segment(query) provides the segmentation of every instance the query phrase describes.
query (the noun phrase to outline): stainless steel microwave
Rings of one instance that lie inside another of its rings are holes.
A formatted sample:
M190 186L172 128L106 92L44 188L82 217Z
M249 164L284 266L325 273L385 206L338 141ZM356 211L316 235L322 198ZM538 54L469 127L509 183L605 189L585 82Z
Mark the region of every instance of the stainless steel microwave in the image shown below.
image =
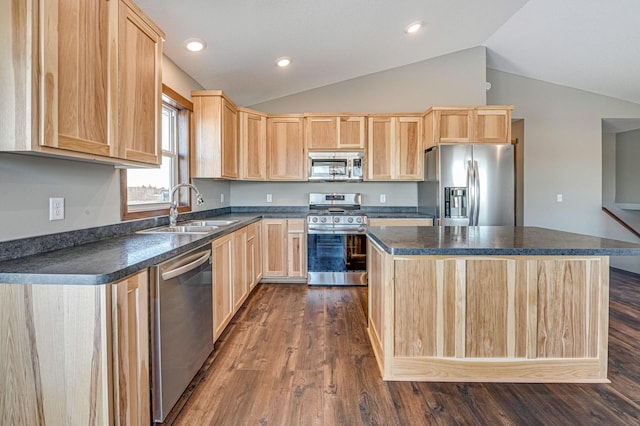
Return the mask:
M308 177L310 181L363 181L363 152L309 152L309 175Z

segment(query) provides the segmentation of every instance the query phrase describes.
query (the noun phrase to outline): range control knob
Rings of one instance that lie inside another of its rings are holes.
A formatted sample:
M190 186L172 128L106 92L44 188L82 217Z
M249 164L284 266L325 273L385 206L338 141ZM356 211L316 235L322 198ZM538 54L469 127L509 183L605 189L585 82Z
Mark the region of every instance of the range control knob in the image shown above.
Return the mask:
M363 221L362 217L357 217L356 220L356 222L360 224L360 223L364 222Z
M324 223L327 221L326 217L321 217L320 220L323 224Z
M318 218L316 217L314 217L311 219L313 223L317 223L318 222Z
M338 216L334 216L336 217L333 217L333 221L334 223L338 223L340 222L340 218Z
M350 217L347 219L349 223L353 223L354 219L353 217Z

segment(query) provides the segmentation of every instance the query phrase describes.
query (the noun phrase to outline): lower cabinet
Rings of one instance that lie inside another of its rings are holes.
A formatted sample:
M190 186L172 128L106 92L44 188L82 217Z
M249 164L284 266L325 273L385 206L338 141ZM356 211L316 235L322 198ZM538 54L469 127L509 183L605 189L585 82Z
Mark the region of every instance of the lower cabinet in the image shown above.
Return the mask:
M115 425L150 424L149 339L149 287L148 273L144 271L119 282L112 284L112 329L114 394L114 421Z
M216 239L212 241L212 283L214 340L217 340L262 276L262 264L260 244L261 238L261 229L260 222L255 222L232 233Z
M305 219L263 219L263 279L286 279L290 281L305 281L307 276L307 248Z
M233 280L233 234L229 234L212 241L212 282L214 341L218 338L233 316L233 302L232 298Z
M2 424L150 424L148 316L148 273L144 271L115 283L100 285L60 285L0 284L0 310L2 317L0 324L0 360L0 376L5 384L10 384L14 398L5 399L2 405Z

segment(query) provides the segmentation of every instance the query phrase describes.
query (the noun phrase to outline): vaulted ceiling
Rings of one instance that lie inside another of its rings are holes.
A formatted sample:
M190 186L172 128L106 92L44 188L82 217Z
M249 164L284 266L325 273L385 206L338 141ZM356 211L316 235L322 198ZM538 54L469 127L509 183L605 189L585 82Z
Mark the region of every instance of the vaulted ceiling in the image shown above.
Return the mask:
M487 66L494 69L640 103L640 0L398 0L325 0L319 1L285 0L136 0L142 9L166 32L165 54L206 89L223 89L240 105L251 105L291 94L478 46L487 46ZM205 51L194 53L184 49L184 40L194 37L202 38L207 44ZM425 26L416 34L405 34L406 25L421 20ZM292 58L291 66L282 69L275 66L276 59L284 56Z

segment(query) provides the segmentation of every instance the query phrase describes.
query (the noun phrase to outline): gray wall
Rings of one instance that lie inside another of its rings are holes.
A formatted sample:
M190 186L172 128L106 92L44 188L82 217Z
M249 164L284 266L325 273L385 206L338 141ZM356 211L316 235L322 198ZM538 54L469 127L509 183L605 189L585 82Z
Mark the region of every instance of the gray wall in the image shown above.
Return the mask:
M416 183L412 182L399 183L395 182L325 183L286 182L280 183L266 182L231 182L233 205L254 206L303 206L308 205L308 192L362 192L362 203L366 206L405 206L416 207L417 201ZM266 203L266 194L272 194L273 199L272 203ZM386 203L380 203L380 194L386 194Z
M466 105L473 104L484 105L486 101L486 47L476 47L397 68L353 79L254 105L251 108L270 113L317 112L421 112L433 105Z
M615 201L618 203L627 203L640 205L640 129L631 131L619 133L616 134L616 169L615 192Z
M640 105L579 90L488 69L487 78L492 87L487 96L488 104L515 104L513 118L523 118L526 128L526 142L524 152L524 225L543 227L635 242L639 241L602 212L602 117L633 118L640 117ZM640 269L638 259L613 258L611 263L621 268L623 264L635 265L635 270ZM557 193L563 193L563 203L556 202Z

